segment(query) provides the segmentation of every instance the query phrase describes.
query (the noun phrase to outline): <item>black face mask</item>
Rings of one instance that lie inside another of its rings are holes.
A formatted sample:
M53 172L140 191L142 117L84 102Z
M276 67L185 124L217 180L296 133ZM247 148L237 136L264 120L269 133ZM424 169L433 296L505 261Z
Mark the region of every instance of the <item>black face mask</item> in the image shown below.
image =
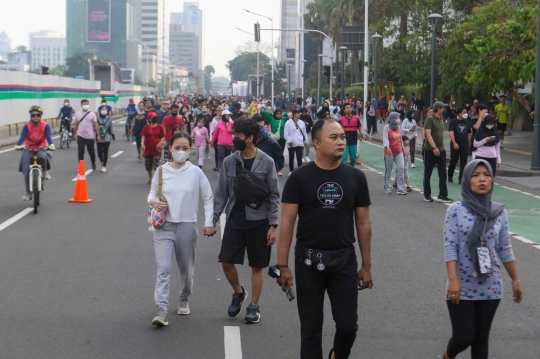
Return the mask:
M154 118L152 118L151 121L152 124L157 124L158 122L158 118L156 117Z
M234 148L238 151L243 151L246 149L247 145L247 143L243 140L238 137L234 137L233 142Z

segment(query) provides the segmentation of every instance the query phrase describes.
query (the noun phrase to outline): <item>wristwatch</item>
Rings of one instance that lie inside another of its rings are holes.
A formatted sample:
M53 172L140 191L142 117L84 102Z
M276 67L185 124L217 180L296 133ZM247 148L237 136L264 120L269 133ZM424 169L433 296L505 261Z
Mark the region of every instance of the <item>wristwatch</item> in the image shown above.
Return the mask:
M437 147L436 145L434 146L432 146L432 148L433 150L438 148Z
M277 224L273 224L269 226L272 227L273 227L277 229L278 225Z

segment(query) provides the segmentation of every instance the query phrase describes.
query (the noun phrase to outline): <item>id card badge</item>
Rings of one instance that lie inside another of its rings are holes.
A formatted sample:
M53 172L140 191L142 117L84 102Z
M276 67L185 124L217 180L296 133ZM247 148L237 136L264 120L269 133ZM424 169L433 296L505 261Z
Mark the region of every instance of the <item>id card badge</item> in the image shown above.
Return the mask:
M479 265L481 274L488 274L493 272L493 269L490 254L489 248L485 247L478 247L477 250Z

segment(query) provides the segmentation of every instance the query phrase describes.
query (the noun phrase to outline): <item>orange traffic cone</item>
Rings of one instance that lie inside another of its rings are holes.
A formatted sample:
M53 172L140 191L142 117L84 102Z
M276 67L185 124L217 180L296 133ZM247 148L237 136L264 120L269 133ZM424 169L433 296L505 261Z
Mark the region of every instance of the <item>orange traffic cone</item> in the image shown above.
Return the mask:
M358 152L356 159L356 164L358 165L362 164L361 163L359 159L359 154Z
M80 160L79 162L77 178L75 188L74 194L74 198L70 199L69 202L84 203L89 203L94 200L88 198L87 184L86 179L85 169L83 160Z

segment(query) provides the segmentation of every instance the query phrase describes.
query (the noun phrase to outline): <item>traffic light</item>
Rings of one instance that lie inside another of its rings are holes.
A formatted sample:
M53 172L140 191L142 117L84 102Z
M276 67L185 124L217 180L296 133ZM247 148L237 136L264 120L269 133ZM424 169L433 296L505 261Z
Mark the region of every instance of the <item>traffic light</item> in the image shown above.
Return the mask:
M49 67L43 66L41 66L41 75L49 75L49 72L48 74Z
M260 42L260 25L258 22L254 24L254 32L255 40L256 42Z

